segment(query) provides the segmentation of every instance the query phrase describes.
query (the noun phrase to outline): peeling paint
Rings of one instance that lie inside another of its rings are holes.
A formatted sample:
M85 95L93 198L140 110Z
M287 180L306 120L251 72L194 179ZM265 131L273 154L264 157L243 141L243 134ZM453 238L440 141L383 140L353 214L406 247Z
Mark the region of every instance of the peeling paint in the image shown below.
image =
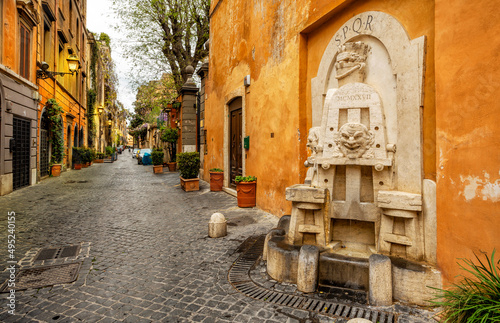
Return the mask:
M466 176L460 175L460 179L464 186L464 190L458 194L463 195L467 202L468 202L476 198L479 198L485 201L489 201L496 202L500 201L500 178L493 182L490 181L490 175L484 171L483 179L477 176Z

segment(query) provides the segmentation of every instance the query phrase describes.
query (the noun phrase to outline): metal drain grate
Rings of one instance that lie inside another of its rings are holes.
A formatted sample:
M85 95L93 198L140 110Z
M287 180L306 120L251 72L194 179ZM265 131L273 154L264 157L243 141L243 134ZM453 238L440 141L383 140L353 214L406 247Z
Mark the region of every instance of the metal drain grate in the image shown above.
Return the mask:
M267 289L253 282L250 276L250 272L261 255L265 240L265 235L257 237L251 237L244 242L240 248L244 250L242 255L234 262L229 271L228 276L228 280L235 289L249 297L259 300L275 304L318 313L336 318L347 319L358 318L362 318L379 323L394 323L398 322L396 314L364 308L296 295L289 294Z
M16 276L15 281L15 289L18 290L33 289L50 286L58 284L65 284L73 282L77 279L81 265L81 261L76 263L71 263L58 265L38 267L25 269L20 270ZM5 292L10 289L6 281L2 286L0 292Z
M72 246L68 246L57 248L45 248L39 251L39 252L35 258L34 261L38 261L45 260L63 258L70 257L74 257L79 254L80 249L80 245L70 245Z

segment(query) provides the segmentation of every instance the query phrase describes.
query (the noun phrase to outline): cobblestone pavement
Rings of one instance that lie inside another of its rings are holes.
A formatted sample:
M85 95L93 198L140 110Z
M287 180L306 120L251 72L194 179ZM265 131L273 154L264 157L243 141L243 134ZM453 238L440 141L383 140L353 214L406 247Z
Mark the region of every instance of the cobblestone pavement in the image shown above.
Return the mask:
M9 293L0 294L0 322L7 322L232 322L333 322L332 319L308 312L283 308L250 298L238 292L228 283L227 274L231 265L239 256L238 247L249 236L263 234L276 225L278 218L257 209L239 209L235 198L223 192L210 192L208 183L200 182L201 191L185 193L180 189L178 173L153 174L151 166L140 166L126 150L115 163L96 164L86 169L64 172L60 177L47 179L34 186L22 189L0 198L0 270L6 267L9 254L7 212L15 212L15 258L24 268L44 262L33 262L34 255L42 248L80 244L81 248L78 257L49 260L44 264L84 261L78 279L75 283L15 292L15 315L8 313ZM228 220L228 236L217 239L208 238L208 222L213 212L222 212ZM2 278L9 274L5 271Z

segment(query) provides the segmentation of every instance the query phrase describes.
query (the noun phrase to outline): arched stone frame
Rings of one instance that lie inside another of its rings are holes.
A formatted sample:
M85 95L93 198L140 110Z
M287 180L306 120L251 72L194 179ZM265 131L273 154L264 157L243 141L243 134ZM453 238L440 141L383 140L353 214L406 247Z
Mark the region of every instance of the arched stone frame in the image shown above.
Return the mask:
M397 124L407 125L404 134L398 137L397 148L399 158L413 161L411 165L400 163L396 164L399 179L402 185L397 189L421 194L423 171L422 138L421 134L422 126L421 113L420 109L423 105L423 86L425 54L425 36L411 40L403 26L397 19L386 13L375 11L368 11L357 15L348 20L335 34L330 41L322 57L318 70L317 76L311 80L312 106L312 126L320 126L326 92L332 88L336 88L336 80L331 79L332 73L340 46L349 41L355 41L363 37L373 37L383 44L390 58L390 64L396 81L397 91L395 101L397 112Z
M424 247L425 260L431 263L436 263L436 195L435 182L424 179L422 139L423 124L422 117L426 46L426 37L422 36L412 40L401 23L391 15L376 11L369 11L358 14L347 21L339 28L330 41L323 55L318 68L317 76L311 80L312 112L312 126L320 126L322 118L325 99L328 90L338 88L338 81L333 77L336 59L340 47L347 42L374 40L384 48L388 55L388 67L392 74L393 84L396 93L389 99L393 100L383 108L389 110L394 114L388 116L387 122L393 124L393 128L397 133L396 151L395 157L403 162L396 162L394 166L398 180L396 190L414 193L422 195L423 208L422 215L423 234L425 238ZM366 83L372 85L380 91L375 84L370 84L368 74ZM387 107L392 104L394 109Z
M246 134L246 125L245 94L245 90L244 86L242 86L225 96L224 117L224 143L223 147L224 151L224 170L226 174L229 174L230 164L230 143L229 145L230 127L229 106L232 101L241 96L242 102L242 138L244 138ZM246 173L246 152L244 148L242 151L242 171L243 177ZM224 178L224 187L229 188L230 175L226 175Z

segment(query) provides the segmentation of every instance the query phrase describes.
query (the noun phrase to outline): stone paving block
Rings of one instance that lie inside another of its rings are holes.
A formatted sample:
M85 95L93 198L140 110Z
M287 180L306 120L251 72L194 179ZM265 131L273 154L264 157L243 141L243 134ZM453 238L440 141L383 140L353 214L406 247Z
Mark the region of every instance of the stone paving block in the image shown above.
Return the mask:
M155 176L149 167L137 165L125 151L115 163L95 165L82 171L66 171L60 177L43 180L38 184L19 190L0 198L0 212L16 211L16 228L20 235L16 245L16 256L27 262L43 247L82 244L80 258L87 267L79 276L80 284L70 284L21 292L16 295L18 313L26 314L25 318L15 315L16 320L66 322L75 322L86 315L101 322L130 321L147 322L250 322L255 319L261 322L284 323L289 317L279 312L299 315L292 309L290 313L278 306L250 298L236 291L227 281L227 274L231 265L242 253L237 251L241 243L251 235L265 234L278 223L278 219L257 209L242 209L237 207L236 198L224 193L211 194L208 190L209 185L203 182L200 192L185 193L179 186L179 176L177 172ZM227 236L219 239L209 239L207 235L207 223L214 212L222 212L231 223L238 223L242 219L249 220L229 228ZM261 262L252 272L252 278L267 288L293 291L294 286L271 281L265 272L265 265ZM6 306L0 306L0 322L17 321L6 315ZM425 312L410 311L404 315L426 319ZM0 247L0 259L6 259L8 249ZM6 232L0 230L0 241L6 241ZM5 224L5 219L0 218L0 229ZM52 320L51 315L60 315L59 320ZM0 305L6 301L0 294Z

